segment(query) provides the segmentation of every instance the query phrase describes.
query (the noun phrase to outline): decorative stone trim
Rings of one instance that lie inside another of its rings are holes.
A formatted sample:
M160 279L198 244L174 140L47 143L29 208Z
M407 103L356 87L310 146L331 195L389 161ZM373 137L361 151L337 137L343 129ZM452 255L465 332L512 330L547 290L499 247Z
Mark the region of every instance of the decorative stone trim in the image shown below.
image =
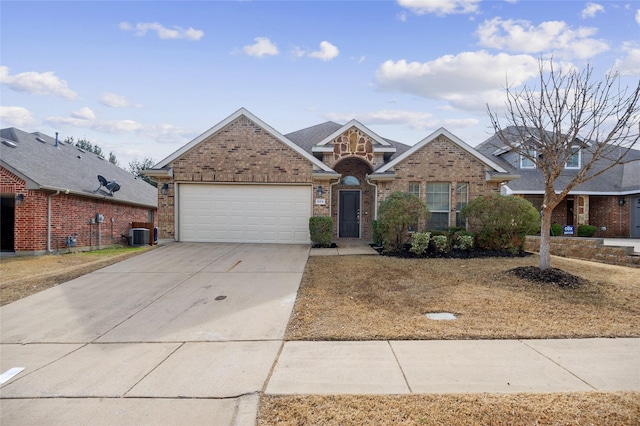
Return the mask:
M634 254L633 247L613 246L605 246L603 238L551 237L550 251L552 255L579 259L623 266L636 267L640 267L640 255ZM525 242L525 251L539 252L540 242L540 236L527 236Z

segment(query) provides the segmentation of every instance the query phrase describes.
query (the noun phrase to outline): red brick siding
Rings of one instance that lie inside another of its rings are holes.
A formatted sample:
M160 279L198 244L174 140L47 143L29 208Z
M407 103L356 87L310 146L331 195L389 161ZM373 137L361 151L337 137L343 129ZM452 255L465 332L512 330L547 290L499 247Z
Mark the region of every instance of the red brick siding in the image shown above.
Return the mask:
M121 243L121 233L128 234L131 222L147 222L149 208L110 202L109 200L89 198L76 195L59 194L51 197L51 250L67 250L66 238L72 235L77 235L77 248L98 246L98 224L90 225L89 221L99 213L104 215L104 222L100 225L101 242L103 246ZM11 188L16 193L26 194L22 204L15 206L14 237L14 248L16 252L43 252L47 250L47 204L49 195L54 193L37 190L25 190L23 182L2 167L0 171L2 194L8 194Z
M589 196L589 224L595 226L597 230L594 236L603 238L614 237L630 237L630 201L629 197L624 197L625 201L625 206L618 205L619 196ZM607 227L606 231L601 230L602 227Z

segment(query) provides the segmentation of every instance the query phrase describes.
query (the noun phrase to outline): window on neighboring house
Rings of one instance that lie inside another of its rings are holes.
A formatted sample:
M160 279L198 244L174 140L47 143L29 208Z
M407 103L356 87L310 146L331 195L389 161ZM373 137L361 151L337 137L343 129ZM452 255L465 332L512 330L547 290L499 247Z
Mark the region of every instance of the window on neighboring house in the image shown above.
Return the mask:
M581 167L581 151L579 147L572 147L572 151L573 153L569 158L565 166L565 168L570 169L580 169Z
M526 150L524 155L520 155L520 168L523 169L535 168L535 165L533 161L525 156L526 155L531 156L529 157L535 158L536 154L536 150Z
M438 230L442 230L449 227L450 189L450 183L427 183L426 203L431 215L428 224L428 229Z
M456 227L466 228L466 220L463 220L460 213L463 207L467 205L468 201L468 192L469 184L465 182L464 183L458 182L456 185Z

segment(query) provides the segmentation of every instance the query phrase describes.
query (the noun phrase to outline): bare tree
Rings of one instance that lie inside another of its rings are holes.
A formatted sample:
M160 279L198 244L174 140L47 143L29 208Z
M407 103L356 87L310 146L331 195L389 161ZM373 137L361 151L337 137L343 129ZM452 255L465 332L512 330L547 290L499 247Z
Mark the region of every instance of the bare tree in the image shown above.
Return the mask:
M506 108L503 121L487 106L492 125L500 142L509 149L531 162L543 175L545 185L541 219L540 270L550 269L550 231L552 211L574 187L610 170L614 166L628 162L625 155L638 143L640 130L640 79L636 88L621 87L619 74L609 73L601 80L594 80L593 69L589 64L584 70L554 68L553 59L547 61L540 59L538 87L526 85L520 89L506 88ZM581 154L582 166L576 173L568 175L565 171L565 164L577 154Z

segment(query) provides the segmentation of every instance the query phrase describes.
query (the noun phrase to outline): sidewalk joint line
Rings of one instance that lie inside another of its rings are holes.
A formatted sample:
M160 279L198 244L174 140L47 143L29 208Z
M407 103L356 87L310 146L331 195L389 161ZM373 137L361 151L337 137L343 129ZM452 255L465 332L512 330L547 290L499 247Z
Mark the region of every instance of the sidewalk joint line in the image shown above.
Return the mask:
M401 372L406 385L408 389L410 394L414 393L409 383L406 375L393 348L391 341L387 340L387 344L388 344L399 368Z
M523 339L518 339L518 341L530 349L547 359L568 373L594 390L599 391L599 389L595 387L574 373L564 366L560 364L545 354L539 351L533 347L529 345Z
M183 343L179 345L172 351L154 367L145 374L136 382L128 389L122 394L122 397L126 397L126 396L130 391L159 367L169 358L185 345L185 343Z

